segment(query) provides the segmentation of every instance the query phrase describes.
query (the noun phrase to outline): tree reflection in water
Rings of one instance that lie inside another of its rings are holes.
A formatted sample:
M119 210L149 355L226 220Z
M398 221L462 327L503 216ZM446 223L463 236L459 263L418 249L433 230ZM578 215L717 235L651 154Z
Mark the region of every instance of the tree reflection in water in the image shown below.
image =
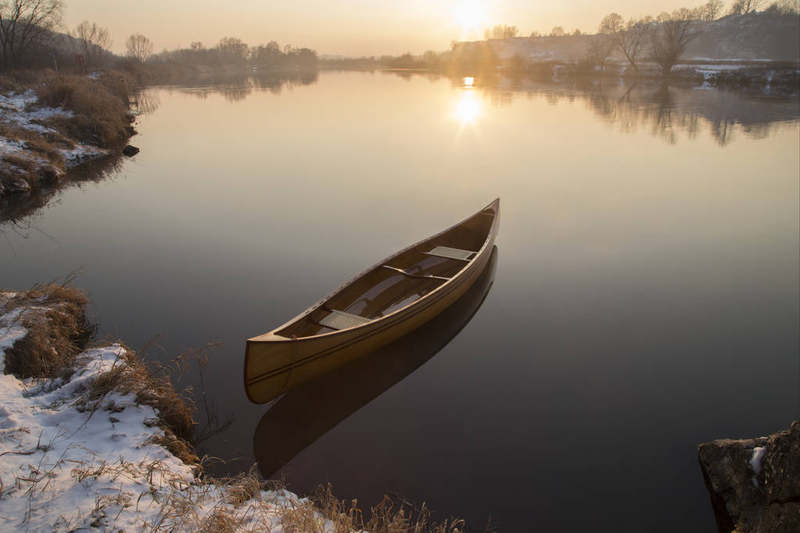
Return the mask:
M642 129L648 129L667 143L674 144L683 136L690 140L694 139L705 127L720 146L727 146L738 132L755 139L767 138L775 125L800 118L800 107L795 97L770 97L763 93L749 93L700 87L679 86L655 82L626 84L619 80L591 80L580 82L550 83L518 78L507 78L498 76L493 79L483 79L476 87L483 91L492 105L500 107L511 105L517 97L541 97L554 106L562 101L582 100L599 116L625 133L634 133ZM452 78L453 87L458 87L463 78Z

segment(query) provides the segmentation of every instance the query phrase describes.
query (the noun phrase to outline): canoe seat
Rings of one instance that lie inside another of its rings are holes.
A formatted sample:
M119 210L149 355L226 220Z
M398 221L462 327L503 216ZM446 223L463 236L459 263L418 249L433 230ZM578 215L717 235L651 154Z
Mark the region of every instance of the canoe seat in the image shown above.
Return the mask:
M417 274L411 273L403 269L387 265L382 265L382 267L399 273L405 276L415 278L425 279L429 279L441 281L448 281L452 278L441 276L421 274Z
M318 323L331 329L337 330L341 330L362 325L371 321L371 320L360 316L345 312L336 310L330 310L328 315L321 319Z
M425 254L463 261L470 261L472 256L478 252L442 246L438 246Z

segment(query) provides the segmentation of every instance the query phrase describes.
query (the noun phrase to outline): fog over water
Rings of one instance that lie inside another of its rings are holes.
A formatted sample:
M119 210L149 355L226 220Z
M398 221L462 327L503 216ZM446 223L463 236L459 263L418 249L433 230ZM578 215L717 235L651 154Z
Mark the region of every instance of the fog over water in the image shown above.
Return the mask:
M201 452L226 460L215 472L248 470L264 448L279 450L287 459L266 467L302 494L330 480L338 497L372 503L388 491L428 505L443 515L463 516L481 532L489 519L499 531L549 530L712 531L715 523L696 457L696 444L716 438L764 435L786 427L800 415L800 205L800 112L798 101L656 85L559 85L507 80L454 80L434 76L325 72L292 80L244 79L149 89L135 142L142 153L109 169L109 178L65 189L49 201L14 207L18 220L0 217L0 278L4 287L22 288L81 269L76 285L88 289L101 336L117 337L138 348L157 338L146 355L164 361L184 350L217 341L203 373L206 398L221 430L203 442ZM314 417L296 397L272 414L246 400L242 384L244 340L280 325L370 264L471 214L499 195L503 209L493 279L437 326L383 353L398 365L388 369L374 360L342 381L314 388L326 400L325 421ZM337 399L335 387L360 387L358 380L385 384ZM308 429L311 443L295 434ZM199 387L194 372L185 381Z

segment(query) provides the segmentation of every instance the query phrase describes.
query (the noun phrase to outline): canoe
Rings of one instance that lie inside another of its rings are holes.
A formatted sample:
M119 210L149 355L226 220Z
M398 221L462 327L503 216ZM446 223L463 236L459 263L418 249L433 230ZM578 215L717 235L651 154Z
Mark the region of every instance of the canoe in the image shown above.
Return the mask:
M264 413L256 428L253 440L253 451L261 474L267 479L272 477L295 457L335 427L431 360L461 332L478 312L491 289L499 252L495 245L487 266L473 285L463 296L436 317L414 331L370 354L348 363L326 374L293 389L284 395Z
M288 322L265 334L248 339L245 353L244 382L247 396L253 403L266 403L295 387L327 373L350 361L381 347L426 323L460 298L476 281L489 261L499 225L499 198L477 213L449 228L402 250L371 267Z

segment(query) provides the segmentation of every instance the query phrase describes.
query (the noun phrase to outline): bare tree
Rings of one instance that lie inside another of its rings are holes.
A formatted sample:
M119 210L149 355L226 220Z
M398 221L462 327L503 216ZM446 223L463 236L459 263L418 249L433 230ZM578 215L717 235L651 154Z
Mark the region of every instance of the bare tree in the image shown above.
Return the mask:
M516 26L502 25L497 25L492 28L486 30L484 35L486 39L507 39L514 38L518 35L519 31Z
M650 37L653 58L660 67L664 76L669 75L675 65L683 54L687 46L697 35L695 31L695 23L691 12L685 8L669 14L660 15L657 23L652 26Z
M221 60L226 64L242 64L247 62L249 51L249 46L238 38L230 37L226 37L221 39L217 47ZM287 48L286 53L290 52L291 48Z
M599 34L597 35L591 36L586 56L586 59L590 64L599 66L603 72L606 70L608 59L617 45L608 35Z
M73 33L73 37L77 39L88 65L94 65L98 63L104 51L110 48L112 42L110 36L108 29L99 26L95 23L91 23L84 21L78 25Z
M126 46L127 56L141 63L145 62L153 54L153 44L147 37L141 34L134 34L129 37L126 42Z
M636 72L639 72L637 61L644 47L648 30L651 24L650 20L644 19L637 21L632 19L625 23L620 15L616 13L612 13L604 18L601 22L598 33L605 35L610 39L623 54Z
M16 0L4 1L0 0L0 67L7 68L18 66L20 60L33 44L40 42L51 34L51 30L60 25L63 9L63 4L61 0Z
M708 2L699 8L702 20L707 22L711 22L717 19L722 12L723 4L722 0L709 0Z
M752 12L756 12L761 5L764 0L735 0L732 5L730 10L730 14L735 15L746 15Z

